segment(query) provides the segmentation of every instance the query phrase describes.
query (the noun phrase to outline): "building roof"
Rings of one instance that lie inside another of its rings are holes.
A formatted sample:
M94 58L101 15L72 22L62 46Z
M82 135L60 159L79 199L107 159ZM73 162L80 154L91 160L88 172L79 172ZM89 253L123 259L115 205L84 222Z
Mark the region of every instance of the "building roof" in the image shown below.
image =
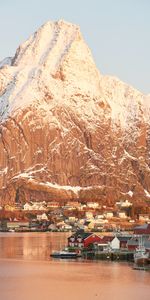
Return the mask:
M136 246L139 245L140 237L139 236L136 236L132 237L132 238L128 240L128 245ZM145 243L149 242L149 238L145 235L146 236L142 236L142 241L145 246Z
M130 238L132 239L128 240L127 245L128 243L128 247L129 245L134 246L138 246L139 242L139 239L137 238Z
M149 239L145 241L144 244L145 248L150 250L150 240Z
M102 238L102 242L105 243L111 242L115 237L116 236L105 236Z
M117 238L118 238L120 242L126 242L131 239L131 236L117 236Z
M144 224L143 225L134 227L134 231L135 230L139 229L138 230L140 229L141 230L150 228L150 224L146 224L148 223Z
M79 230L72 235L67 239L69 239L73 237L76 239L76 238L80 237L84 240L85 239L94 233L88 232L84 232L84 230L80 229L82 230Z
M85 221L84 224L86 226L87 226L92 222L88 221Z

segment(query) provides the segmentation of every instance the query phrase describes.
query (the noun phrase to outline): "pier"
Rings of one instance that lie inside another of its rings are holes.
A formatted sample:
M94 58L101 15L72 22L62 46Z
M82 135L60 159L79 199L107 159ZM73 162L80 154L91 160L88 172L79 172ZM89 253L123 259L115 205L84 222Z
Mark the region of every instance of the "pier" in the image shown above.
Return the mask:
M131 251L111 251L107 252L101 251L95 252L97 251L85 251L82 253L83 257L84 258L89 259L102 260L119 261L132 261L133 263L133 252Z

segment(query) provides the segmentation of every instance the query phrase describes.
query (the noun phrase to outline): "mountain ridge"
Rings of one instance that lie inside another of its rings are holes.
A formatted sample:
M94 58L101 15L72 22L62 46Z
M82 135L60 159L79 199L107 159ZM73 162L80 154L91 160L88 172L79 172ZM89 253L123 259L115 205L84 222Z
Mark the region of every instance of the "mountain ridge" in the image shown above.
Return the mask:
M78 26L60 20L56 22L48 22L19 47L14 57L1 63L0 72L0 111L1 115L0 132L1 136L0 149L1 153L0 164L1 175L0 184L0 203L14 202L19 192L20 201L24 202L33 199L65 199L97 199L101 201L113 201L123 197L129 197L135 201L147 199L150 191L149 171L149 152L150 146L149 129L150 103L149 98L121 81L113 77L101 75L96 67L89 49L83 39Z

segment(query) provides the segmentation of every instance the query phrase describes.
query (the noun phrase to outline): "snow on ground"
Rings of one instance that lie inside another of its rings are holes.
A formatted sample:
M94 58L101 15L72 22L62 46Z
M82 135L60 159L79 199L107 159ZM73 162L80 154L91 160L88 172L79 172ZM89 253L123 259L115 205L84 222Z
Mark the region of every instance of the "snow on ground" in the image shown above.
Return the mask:
M133 196L133 192L131 190L126 193L131 197Z
M0 68L1 68L6 65L11 65L12 59L11 57L7 57L5 58L1 61L0 62Z
M44 186L48 186L56 189L62 189L68 191L72 191L77 194L79 194L77 193L81 190L92 190L94 188L102 188L102 186L91 186L83 187L77 186L73 186L67 185L69 186L59 185L55 183L45 182L46 183L40 182L39 184Z
M128 153L125 149L124 152L122 156L118 161L119 165L121 165L125 159L130 159L136 161L137 159L137 158Z
M144 188L145 195L149 198L150 198L150 193L145 189Z
M45 185L56 189L61 189L76 192L74 193L78 193L81 189L81 187L79 186L62 186L55 183L56 184L53 184L49 182L44 182L46 183L40 183L40 185L44 185L45 187Z
M126 157L133 160L137 160L137 158L131 155L125 150L124 149L124 153Z
M12 178L15 179L24 178L29 180L29 182L32 182L40 185L41 186L46 187L50 187L56 189L69 191L73 191L74 193L78 195L79 191L82 190L92 190L94 188L102 188L102 186L97 186L99 185L93 186L82 187L78 186L74 186L66 185L68 186L62 185L60 185L56 183L46 182L40 182L32 178L32 174L46 169L42 168L36 171L32 171L28 173L25 172L17 175Z
M141 93L125 83L121 81L117 78L112 76L102 76L100 81L100 85L103 93L106 100L109 104L111 108L112 128L116 129L116 125L118 125L118 124L124 129L128 130L128 128L132 127L132 125L135 121L139 114L140 105L143 105L143 96Z
M0 170L0 174L3 175L3 173L7 174L8 168L9 167L5 167L5 168Z

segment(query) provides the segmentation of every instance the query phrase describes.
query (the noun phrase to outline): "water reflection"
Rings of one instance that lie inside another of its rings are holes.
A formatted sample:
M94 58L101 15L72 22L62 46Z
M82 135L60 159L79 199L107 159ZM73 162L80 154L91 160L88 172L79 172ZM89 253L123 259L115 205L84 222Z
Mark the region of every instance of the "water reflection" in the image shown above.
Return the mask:
M6 234L1 233L0 236L0 258L11 258L35 260L39 259L42 260L49 259L50 255L50 254L54 249L59 250L63 248L66 244L67 242L68 233L20 233L4 233Z
M101 300L142 300L150 300L150 273L148 272L133 270L131 265L126 264L128 263L91 261L72 261L50 260L49 256L52 249L61 249L66 243L68 234L56 233L13 233L9 234L0 234L0 300L41 300L42 297L45 300L92 300L96 299Z

